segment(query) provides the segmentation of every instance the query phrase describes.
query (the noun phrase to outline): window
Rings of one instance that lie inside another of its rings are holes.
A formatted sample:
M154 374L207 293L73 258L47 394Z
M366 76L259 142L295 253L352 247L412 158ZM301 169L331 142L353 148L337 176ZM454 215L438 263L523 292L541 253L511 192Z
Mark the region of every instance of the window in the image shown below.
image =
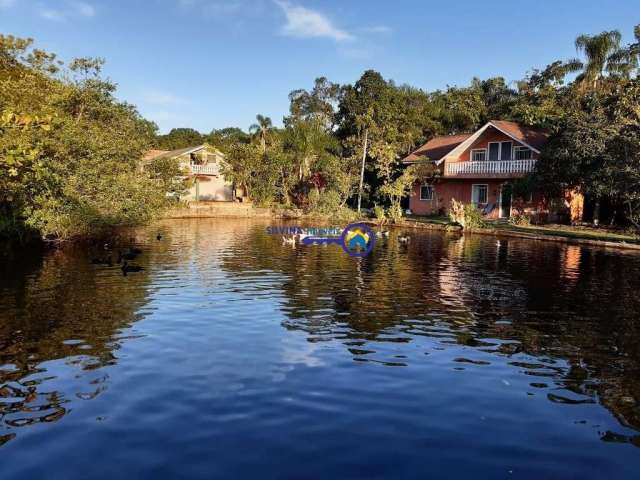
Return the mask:
M429 201L433 200L433 192L434 194L433 186L429 185L425 185L420 187L420 200L425 201Z
M512 142L508 141L509 142L501 142L500 155L500 160L511 160L512 158Z
M471 150L471 161L485 161L486 159L486 149L475 149Z
M498 142L492 142L488 144L489 161L495 161L499 159L500 147L500 143Z
M512 141L506 141L504 142L490 142L488 145L489 156L489 160L493 161L502 160L512 160Z
M488 203L488 185L484 184L473 184L472 187L472 203L476 205Z
M514 150L514 156L515 160L522 160L531 159L532 157L532 150L527 147L516 146Z

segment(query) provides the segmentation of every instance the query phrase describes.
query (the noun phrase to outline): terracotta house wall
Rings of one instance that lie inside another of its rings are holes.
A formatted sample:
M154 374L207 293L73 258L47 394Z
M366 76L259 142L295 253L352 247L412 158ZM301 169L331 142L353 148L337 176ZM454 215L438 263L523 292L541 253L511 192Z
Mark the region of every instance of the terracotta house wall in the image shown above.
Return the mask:
M471 203L472 197L472 184L488 184L488 203L496 206L486 217L490 219L498 219L500 214L500 197L501 187L505 182L504 180L482 179L465 179L463 180L442 180L433 185L434 191L434 199L430 201L420 200L420 188L422 184L418 182L413 187L410 198L409 207L415 215L433 215L441 212L445 214L449 211L452 199L465 203ZM541 193L535 192L531 198L523 199L512 198L512 215L519 211L531 215L535 214L542 216L541 220L545 220L549 212L547 202Z
M434 200L430 201L420 200L420 189L421 183L416 183L411 194L409 207L414 214L423 215L437 214L440 210L448 212L452 199L466 203L471 203L472 199L472 185L477 184L483 184L488 185L488 204L496 204L496 208L487 216L490 218L498 218L498 206L501 186L504 181L475 179L471 180L464 180L443 180L433 185L434 191Z

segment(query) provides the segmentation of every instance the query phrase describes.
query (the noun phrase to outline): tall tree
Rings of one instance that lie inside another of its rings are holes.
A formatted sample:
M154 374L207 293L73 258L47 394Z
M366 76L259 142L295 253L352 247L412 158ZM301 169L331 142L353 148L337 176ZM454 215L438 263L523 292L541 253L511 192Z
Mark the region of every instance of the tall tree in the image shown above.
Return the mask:
M256 117L257 123L253 124L249 127L249 132L254 135L259 139L263 154L266 154L266 147L267 139L272 128L273 128L272 121L270 117L259 114Z
M370 145L377 137L390 112L389 106L391 98L391 90L390 86L379 73L368 69L354 85L345 87L337 114L337 118L339 123L338 134L344 140L347 145L354 146L359 143L359 148L352 151L352 155L360 156L361 160L360 186L358 190L357 209L360 211L364 187L364 178L366 162Z
M619 31L615 30L610 31L605 31L595 35L590 35L584 34L577 37L575 41L576 50L584 55L585 61L578 59L571 60L567 63L567 67L572 70L581 72L575 80L578 84L591 89L596 90L604 77L606 73L618 72L624 59L620 55L620 49L621 35Z
M335 110L339 102L342 90L339 84L331 82L325 77L320 77L315 79L314 88L310 91L300 89L292 91L289 95L290 107L290 115L285 118L285 125L302 120L317 120L328 130L333 130L335 119Z

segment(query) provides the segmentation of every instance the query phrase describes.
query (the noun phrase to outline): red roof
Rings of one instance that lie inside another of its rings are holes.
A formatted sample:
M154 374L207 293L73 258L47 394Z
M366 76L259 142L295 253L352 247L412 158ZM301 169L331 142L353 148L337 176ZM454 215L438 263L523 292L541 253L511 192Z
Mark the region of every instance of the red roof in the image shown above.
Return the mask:
M499 129L510 135L516 139L527 144L536 149L540 150L548 140L549 134L547 131L538 128L526 126L515 122L496 120L492 120L489 122Z
M468 134L463 134L435 137L433 138L410 154L403 160L406 162L414 162L423 160L438 161L457 146L473 134L466 133Z
M468 133L455 135L435 137L407 156L403 161L409 163L427 160L436 162L440 160L448 154L455 148L474 134ZM527 126L515 122L499 120L490 120L489 125L502 131L513 138L530 146L539 151L548 140L549 134L546 130Z

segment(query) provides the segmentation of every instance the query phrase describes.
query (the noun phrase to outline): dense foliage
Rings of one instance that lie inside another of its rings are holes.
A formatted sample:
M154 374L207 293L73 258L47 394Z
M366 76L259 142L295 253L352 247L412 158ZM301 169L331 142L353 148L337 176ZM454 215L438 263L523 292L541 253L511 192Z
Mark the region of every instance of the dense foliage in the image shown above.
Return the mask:
M411 184L416 178L436 175L432 170L403 169L400 160L414 148L435 135L473 131L491 119L506 119L548 129L553 138L545 149L535 175L518 183L517 188L539 189L552 196L572 187L597 203L606 201L610 208L609 217L637 225L640 219L639 97L638 58L640 51L640 26L635 29L636 42L623 47L620 32L614 31L578 36L575 49L585 58L553 62L542 70L534 70L524 79L511 86L502 78L474 79L468 87L450 87L443 91L427 92L384 79L377 71L366 71L355 84L339 86L323 77L317 79L311 90L296 90L290 93L290 114L284 120L284 128L274 128L270 118L260 115L250 130L251 136L231 128L223 137L218 130L205 137L228 153L230 175L245 186L253 199L262 204L280 204L311 208L319 204L358 207L386 206L396 216Z
M140 158L147 147L171 150L208 142L226 153L225 175L258 204L296 207L328 215L376 205L379 217L399 218L403 200L416 179L438 175L433 168L419 167L404 168L400 160L417 146L436 135L473 131L490 119L508 119L548 129L552 135L533 176L514 185L515 191L536 188L553 195L570 188L584 193L595 205L595 215L601 215L599 204L606 205L607 220L640 225L640 81L638 77L640 30L637 26L634 43L624 46L619 31L577 37L576 48L582 59L559 60L511 85L502 78L473 79L470 85L429 92L395 83L372 70L367 71L352 85L338 85L321 76L309 90L299 89L289 94L290 110L279 129L268 116L259 115L247 132L237 128L226 128L203 134L191 128L177 128L164 135L156 135L156 126L140 117L135 108L114 98L115 85L100 76L101 60L78 58L65 67L54 55L31 47L31 41L0 35L0 234L7 235L28 227L44 235L63 237L91 233L109 226L145 222L165 206L167 193L179 189L174 180L178 171L171 162L141 168Z
M140 162L144 151L154 139L156 126L143 119L131 105L117 101L114 97L115 85L99 76L103 62L99 59L75 59L67 67L52 54L32 47L32 40L0 35L0 236L13 236L32 230L44 236L63 238L81 235L93 235L115 225L137 224L152 218L166 203L166 190L178 171L170 166L158 169L142 170Z

